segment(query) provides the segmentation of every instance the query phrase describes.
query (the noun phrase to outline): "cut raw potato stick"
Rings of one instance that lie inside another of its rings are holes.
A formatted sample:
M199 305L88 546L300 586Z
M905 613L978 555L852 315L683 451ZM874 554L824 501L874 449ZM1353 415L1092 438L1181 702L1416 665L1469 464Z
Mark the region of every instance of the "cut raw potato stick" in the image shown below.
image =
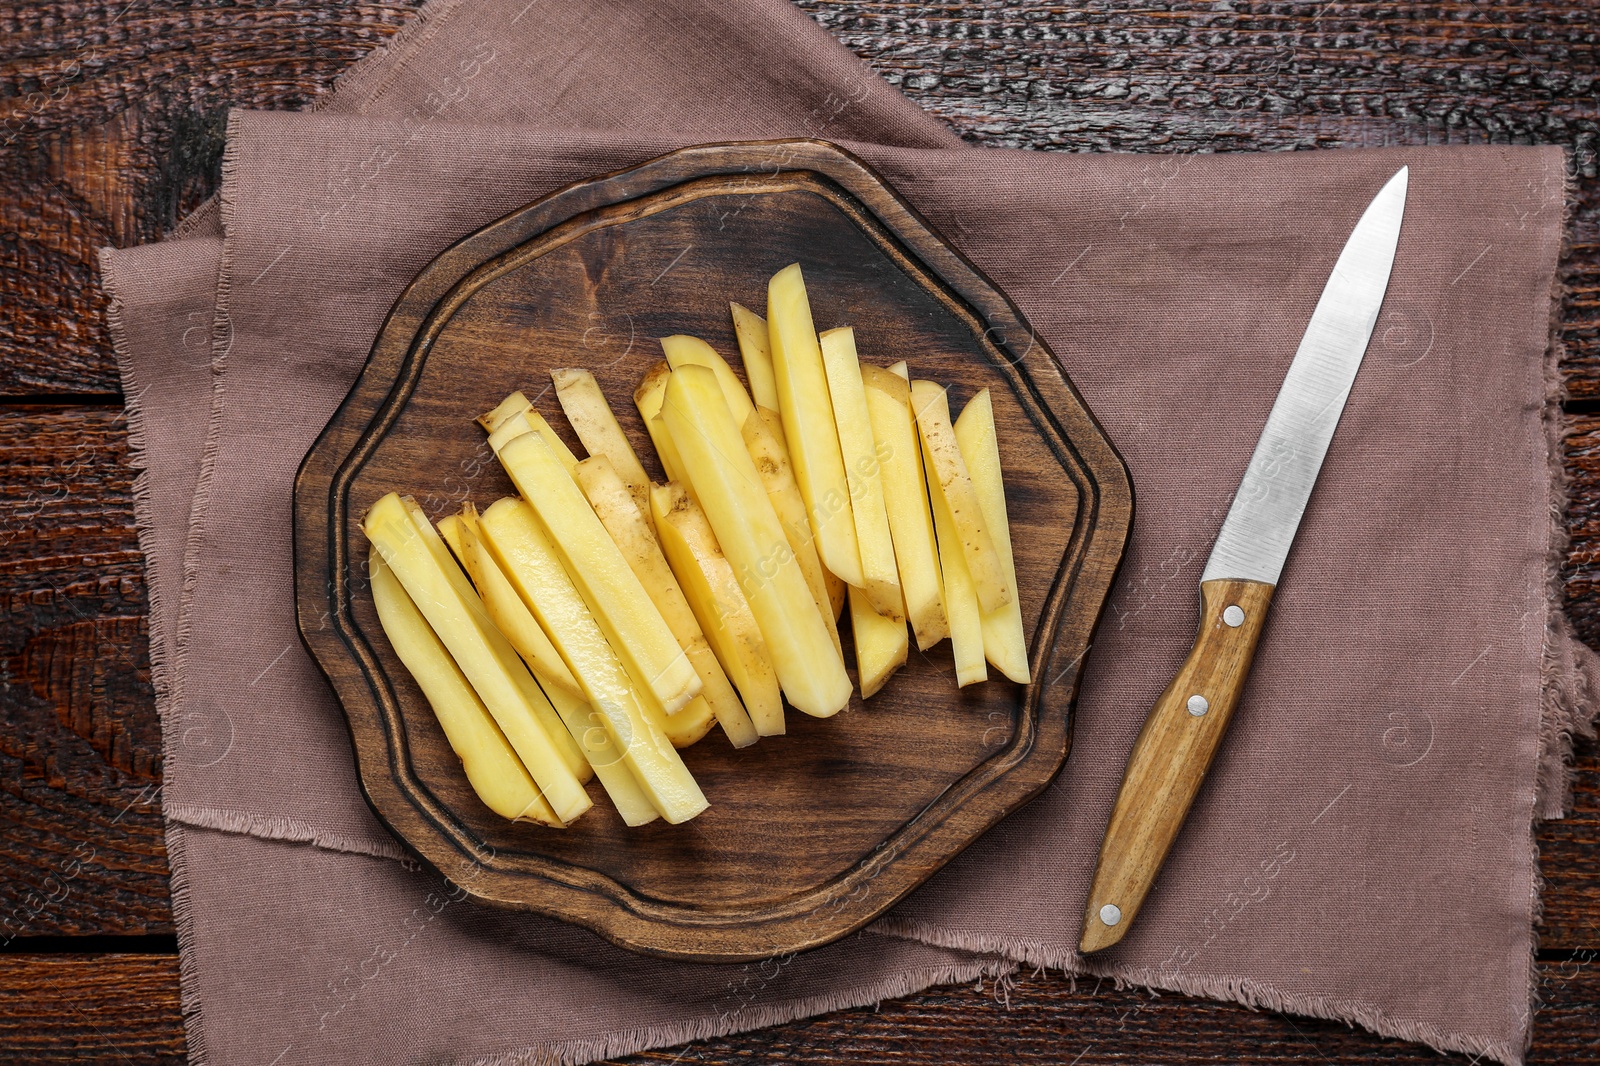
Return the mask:
M450 746L461 761L468 782L487 808L510 820L529 820L555 826L561 825L495 721L375 547L368 560L377 615L393 649L430 704Z
M522 500L507 498L492 505L480 516L479 529L490 552L549 635L579 683L592 709L600 714L604 730L652 804L669 823L679 823L695 816L708 805L705 797L667 737L647 713L630 678L589 609L529 504Z
M613 742L602 715L592 707L584 697L571 695L559 689L551 688L546 691L557 713L592 765L595 773L624 823L630 827L646 824L657 819L660 814Z
M477 418L479 425L488 433L493 433L507 420L519 414L524 414L533 410L532 404L520 390L509 395L493 409Z
M754 405L775 411L780 410L770 351L767 320L734 301L730 304L735 330Z
M646 373L640 385L635 392L635 403L652 441L667 480L681 482L681 466L676 451L659 415L666 382L671 371L668 362L662 361L653 365Z
M668 362L674 370L683 365L698 365L710 368L715 373L730 411L740 427L754 411L750 396L725 360L706 341L685 334L663 338L660 342Z
M848 586L840 579L824 568L823 572L825 587L827 591L833 617L837 621L842 615L846 599L845 593Z
M745 420L741 433L747 449L782 525L787 539L837 648L842 652L836 624L837 611L832 608L827 575L816 553L813 533L806 517L804 503L794 479L777 412L758 407L752 417Z
M556 369L551 372L558 400L573 429L590 456L605 456L627 487L641 512L648 514L649 478L591 372L583 369Z
M846 583L860 587L864 583L843 459L820 348L800 267L794 264L777 273L769 282L768 299L769 342L782 422L791 461L817 542L817 551L825 567Z
M987 680L980 607L961 541L942 489L932 475L933 468L925 439L922 443L925 466L929 473L927 485L936 533L945 607L951 638L958 688Z
M531 410L512 414L503 420L489 435L488 442L492 450L497 454L506 443L524 434L533 433L542 439L554 452L569 475L578 462L577 457L559 437L545 419L537 411Z
M913 381L911 385L912 404L923 449L927 481L940 487L954 523L980 605L985 612L997 610L1011 599L999 556L979 505L975 488L955 437L945 388L930 381ZM939 538L942 555L945 539L941 531Z
M918 438L911 413L909 383L892 371L864 364L861 369L876 446L881 456L881 482L907 616L915 634L919 650L926 650L949 635L935 536Z
M844 665L760 479L722 394L713 370L687 364L670 374L661 411L699 502L755 616L785 696L796 709L816 717L829 717L847 706L852 687Z
M491 619L507 638L545 688L560 688L575 696L582 695L579 687L547 636L523 605L509 582L494 564L476 535L476 511L469 502L460 515L447 516L438 523L439 533L466 570L480 596Z
M990 532L1001 563L1009 595L1008 602L996 610L983 612L982 627L986 659L1011 680L1024 684L1031 681L1006 508L1005 495L991 396L988 389L983 389L969 401L955 422L954 431L974 486L986 526Z
M536 434L525 434L503 444L497 454L519 492L529 502L604 634L633 676L649 687L669 715L700 694L701 681L662 617L554 451Z
M588 782L592 776L592 769L573 740L543 691L525 669L519 669L519 656L510 639L494 641L495 654L503 658L507 671L521 690L534 714L565 762L580 782ZM505 636L504 630L478 591L470 584L442 538L420 506L410 497L401 497L408 514L448 579L464 599L479 604L501 637Z
M903 609L899 578L880 474L884 456L877 450L852 327L842 327L821 333L819 340L844 463L863 579L861 587L878 613L892 618Z
M513 649L488 618L481 603L452 561L447 564L461 583L455 581L425 539L400 497L392 492L375 503L363 519L364 530L473 687L560 821L570 824L593 804L537 717L517 674L532 681Z
M764 639L729 562L720 551L711 527L700 507L681 485L675 482L652 489L652 504L661 547L701 628L730 680L737 688L756 732L762 736L783 735L785 726L780 687Z
M869 698L880 690L892 674L907 662L909 647L906 620L880 614L863 591L852 587L848 590L853 638L857 659L858 681L863 699Z
M736 749L754 743L759 736L709 644L644 515L637 510L628 488L604 456L595 456L578 464L577 481L596 513L662 615L703 682L700 696L668 719L668 736L681 719L703 715L708 725L713 714Z

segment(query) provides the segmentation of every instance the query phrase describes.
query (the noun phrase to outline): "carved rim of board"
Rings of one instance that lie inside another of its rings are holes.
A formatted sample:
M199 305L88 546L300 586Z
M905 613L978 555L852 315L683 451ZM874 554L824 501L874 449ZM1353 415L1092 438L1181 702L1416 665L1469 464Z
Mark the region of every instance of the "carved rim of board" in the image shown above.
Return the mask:
M350 724L363 792L379 818L422 858L482 903L535 912L586 926L622 947L652 955L703 961L746 961L819 946L859 929L916 887L998 821L1045 789L1067 758L1081 665L1121 558L1132 520L1133 498L1126 467L1058 363L1010 301L863 161L836 145L815 139L699 145L558 190L463 239L422 270L393 306L358 380L302 463L295 485L296 602L301 637L333 685ZM596 870L538 855L492 847L420 781L411 765L402 706L371 644L351 612L355 597L365 595L358 515L350 512L349 485L394 424L419 381L432 344L474 292L507 273L587 233L710 195L806 191L824 198L969 330L1078 491L1079 511L1029 649L1032 675L1012 737L841 875L774 904L674 903L651 898Z

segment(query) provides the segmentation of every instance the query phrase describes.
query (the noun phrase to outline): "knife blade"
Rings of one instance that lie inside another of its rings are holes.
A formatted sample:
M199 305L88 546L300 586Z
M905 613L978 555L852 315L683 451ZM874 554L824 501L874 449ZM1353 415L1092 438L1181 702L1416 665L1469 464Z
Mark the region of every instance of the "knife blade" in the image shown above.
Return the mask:
M1337 259L1288 370L1201 576L1201 615L1196 638L1182 667L1154 705L1132 750L1101 849L1086 908L1079 950L1089 954L1121 941L1144 903L1203 781L1242 692L1270 602L1381 310L1401 229L1410 174L1403 167L1389 179L1365 209Z

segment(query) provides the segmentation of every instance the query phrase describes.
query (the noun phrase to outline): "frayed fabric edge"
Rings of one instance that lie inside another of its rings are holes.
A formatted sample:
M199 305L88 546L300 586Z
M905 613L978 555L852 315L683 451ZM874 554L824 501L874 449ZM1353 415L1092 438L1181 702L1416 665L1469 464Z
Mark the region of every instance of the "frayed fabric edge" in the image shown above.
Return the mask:
M1460 1052L1494 1060L1509 1066L1522 1066L1523 1050L1507 1044L1446 1032L1430 1024L1392 1016L1368 1004L1322 996L1285 992L1251 979L1096 963L1075 952L1034 939L991 936L908 919L886 918L873 923L869 931L952 949L1000 955L1025 965L1060 970L1069 975L1110 978L1117 988L1146 987L1359 1026L1379 1035L1422 1044L1441 1051Z
M189 826L270 840L312 845L331 851L401 861L411 860L411 854L399 843L378 842L337 832L292 818L265 816L251 812L228 809L166 803L162 811L167 820Z
M765 1005L669 1025L648 1026L587 1038L539 1045L455 1061L450 1066L570 1066L778 1025L828 1012L856 1008L916 993L931 987L991 978L1001 981L1010 976L1017 968L1012 961L991 955L967 963L910 971L862 988Z
M189 884L183 826L168 818L164 830L170 881L170 900L177 937L180 987L180 1008L190 1066L206 1066L208 1053L200 1002L200 968L198 959L192 897Z
M1561 366L1566 351L1561 339L1562 296L1571 270L1558 267L1553 276L1549 301L1544 371L1544 418L1550 535L1545 574L1548 602L1547 626L1541 663L1541 708L1535 817L1542 820L1561 819L1569 812L1572 800L1573 748L1575 737L1595 737L1596 716L1600 706L1600 655L1576 637L1565 609L1563 572L1570 540L1566 522L1570 499L1564 454L1565 424L1562 405L1568 394ZM1569 223L1576 203L1577 191L1571 159L1561 152L1562 244L1557 251L1558 263L1567 262Z
M146 561L155 557L154 524L148 469L147 441L142 400L145 389L137 372L128 344L121 282L113 260L115 249L107 247L97 251L103 286L108 296L107 321L123 391L123 412L127 427L130 464L136 471L133 488L133 502L137 542ZM164 705L170 692L173 664L167 661L160 582L146 581L150 672L158 709Z

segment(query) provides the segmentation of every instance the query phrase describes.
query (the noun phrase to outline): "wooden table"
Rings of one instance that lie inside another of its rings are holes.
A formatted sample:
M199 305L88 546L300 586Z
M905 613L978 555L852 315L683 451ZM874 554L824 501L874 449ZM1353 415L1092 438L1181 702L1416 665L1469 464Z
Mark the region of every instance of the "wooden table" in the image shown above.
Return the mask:
M7 615L0 638L0 1054L5 1062L182 1062L176 955L159 816L160 741L148 674L144 575L133 526L126 434L93 249L154 240L216 187L227 107L301 108L345 67L414 17L416 0L306 1L278 6L151 0L0 2L0 591ZM997 2L923 6L895 0L805 0L804 7L890 81L976 143L1056 150L1225 151L1454 143L1559 143L1571 149L1581 198L1571 224L1563 324L1568 380L1566 455L1574 492L1566 583L1570 613L1583 637L1600 644L1600 14L1595 0L1525 0L1521 3L1124 3L1090 0L1073 7ZM1433 1052L1331 1024L1033 974L998 998L993 987L944 989L637 1060L847 1062L1438 1062ZM1593 742L1579 742L1576 812L1539 832L1545 888L1535 1062L1600 1062L1600 761Z

